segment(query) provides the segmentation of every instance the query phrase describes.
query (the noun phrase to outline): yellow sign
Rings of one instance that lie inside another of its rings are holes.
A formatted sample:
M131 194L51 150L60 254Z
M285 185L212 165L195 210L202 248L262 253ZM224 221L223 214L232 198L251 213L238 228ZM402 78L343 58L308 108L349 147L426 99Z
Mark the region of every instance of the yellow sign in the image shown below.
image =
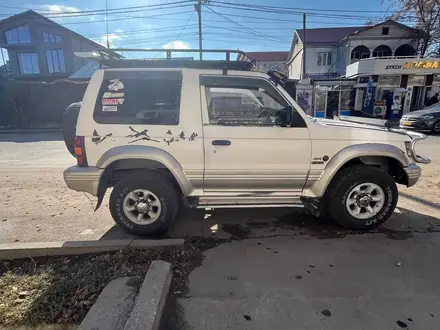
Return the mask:
M403 65L403 69L438 69L439 67L439 62L438 60L434 60L434 61L429 60L427 61L421 61L407 62Z

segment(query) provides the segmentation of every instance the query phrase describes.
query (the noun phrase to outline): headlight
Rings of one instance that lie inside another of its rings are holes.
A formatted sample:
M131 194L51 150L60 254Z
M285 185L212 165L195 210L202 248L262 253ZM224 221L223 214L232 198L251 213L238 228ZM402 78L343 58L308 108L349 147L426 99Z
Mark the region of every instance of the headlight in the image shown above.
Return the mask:
M430 115L426 115L421 117L424 119L427 120L433 119L435 117Z

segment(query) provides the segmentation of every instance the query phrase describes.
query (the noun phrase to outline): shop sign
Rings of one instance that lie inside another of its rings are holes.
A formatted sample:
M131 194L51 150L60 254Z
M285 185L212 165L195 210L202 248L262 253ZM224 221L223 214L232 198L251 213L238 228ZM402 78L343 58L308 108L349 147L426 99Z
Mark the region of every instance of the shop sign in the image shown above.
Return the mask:
M403 68L404 69L438 69L439 67L439 61L437 60L429 60L425 61L418 61L408 62L404 63Z
M425 83L425 76L410 75L408 78L408 85L419 86L423 86Z
M378 85L395 86L400 86L400 75L380 75L378 81Z

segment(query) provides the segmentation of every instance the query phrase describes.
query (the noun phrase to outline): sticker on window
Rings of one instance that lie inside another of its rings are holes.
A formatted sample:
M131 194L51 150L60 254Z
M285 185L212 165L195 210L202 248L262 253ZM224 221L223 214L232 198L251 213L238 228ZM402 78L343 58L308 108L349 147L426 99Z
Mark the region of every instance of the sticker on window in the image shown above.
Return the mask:
M125 99L117 99L117 100L119 104L123 104L124 100Z
M109 80L111 84L108 86L108 90L112 91L116 91L116 92L120 90L124 89L124 86L122 82L118 79Z
M102 109L103 112L116 112L118 111L118 107L116 106L103 106Z
M102 99L102 105L118 105L119 103L118 99Z
M115 93L110 92L106 92L104 93L102 98L119 98L124 97L124 93L123 92Z

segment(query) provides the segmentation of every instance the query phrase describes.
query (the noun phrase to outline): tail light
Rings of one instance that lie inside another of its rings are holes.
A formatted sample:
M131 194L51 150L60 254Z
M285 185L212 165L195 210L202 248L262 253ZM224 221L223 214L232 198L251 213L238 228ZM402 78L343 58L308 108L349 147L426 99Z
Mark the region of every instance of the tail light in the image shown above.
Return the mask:
M84 167L88 166L87 161L85 150L84 136L76 136L74 142L74 153L77 160L78 167L79 166Z

